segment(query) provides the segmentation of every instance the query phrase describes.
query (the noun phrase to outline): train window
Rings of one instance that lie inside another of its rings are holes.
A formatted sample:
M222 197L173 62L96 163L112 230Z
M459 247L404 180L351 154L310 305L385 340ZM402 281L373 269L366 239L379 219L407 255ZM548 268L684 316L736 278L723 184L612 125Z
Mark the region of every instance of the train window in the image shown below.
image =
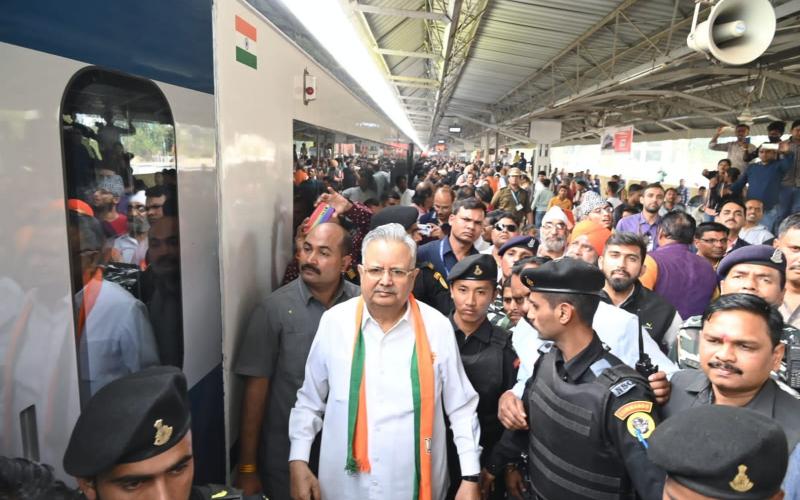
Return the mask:
M165 364L183 367L183 346L177 175L174 123L169 105L160 89L153 82L95 68L88 68L75 75L65 89L60 120L67 213L67 220L79 378L82 402L113 379L149 366Z

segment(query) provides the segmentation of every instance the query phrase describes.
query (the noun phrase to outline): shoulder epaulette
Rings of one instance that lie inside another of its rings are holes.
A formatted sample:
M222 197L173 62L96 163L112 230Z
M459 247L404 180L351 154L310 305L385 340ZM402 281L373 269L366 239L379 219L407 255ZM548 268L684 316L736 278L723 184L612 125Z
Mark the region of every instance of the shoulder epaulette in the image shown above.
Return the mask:
M434 271L433 276L442 286L445 290L449 288L446 281L442 275L438 271ZM431 268L433 269L432 265Z

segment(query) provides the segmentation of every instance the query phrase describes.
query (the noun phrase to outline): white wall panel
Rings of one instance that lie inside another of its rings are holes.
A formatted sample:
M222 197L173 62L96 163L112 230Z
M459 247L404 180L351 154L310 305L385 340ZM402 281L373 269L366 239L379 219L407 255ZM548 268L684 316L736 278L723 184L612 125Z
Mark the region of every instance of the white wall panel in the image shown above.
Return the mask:
M60 478L65 476L61 465L62 455L79 412L79 403L67 242L59 116L62 95L70 78L83 65L74 61L0 43L0 74L4 75L3 90L0 94L0 194L0 230L4 240L0 248L0 385L3 393L0 402L0 455L22 456L19 413L28 407L35 404L42 462L52 464Z
M0 450L0 455L19 456L23 454L18 413L35 404L41 461L53 465L58 476L67 479L61 467L63 453L79 411L79 402L67 239L60 120L61 99L72 76L88 64L4 43L0 43L0 74L4 74L3 91L0 95L0 218L0 231L6 236L0 248ZM217 186L213 96L157 82L168 99L175 119L179 179L185 350L187 378L191 387L220 362L221 336L217 226Z
M292 222L292 121L295 119L380 142L399 136L396 128L383 117L357 99L243 0L214 2L215 76L218 134L222 303L226 389L230 446L237 435L239 403L239 381L229 373L240 335L256 302L278 285L291 255ZM257 59L257 70L236 61L235 46L242 36L235 31L236 14L257 28L257 42L254 49ZM303 72L306 68L316 78L318 98L307 106L302 101ZM379 125L371 128L357 126L361 121Z

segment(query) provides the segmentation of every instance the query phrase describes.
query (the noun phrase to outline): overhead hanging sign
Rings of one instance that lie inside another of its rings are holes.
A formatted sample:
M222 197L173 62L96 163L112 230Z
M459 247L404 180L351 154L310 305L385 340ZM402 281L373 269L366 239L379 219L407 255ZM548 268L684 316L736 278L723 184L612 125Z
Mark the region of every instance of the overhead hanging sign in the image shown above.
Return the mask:
M601 152L606 153L629 153L632 151L633 135L633 126L619 127L606 128L603 130L601 142Z

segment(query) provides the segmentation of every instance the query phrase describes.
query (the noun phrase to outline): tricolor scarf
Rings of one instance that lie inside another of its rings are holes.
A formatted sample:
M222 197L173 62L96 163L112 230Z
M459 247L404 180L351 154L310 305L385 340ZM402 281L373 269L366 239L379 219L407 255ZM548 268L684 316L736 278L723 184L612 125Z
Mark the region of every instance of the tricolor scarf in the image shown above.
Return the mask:
M419 307L412 294L409 301L415 336L415 344L412 356L410 375L414 410L415 452L415 482L413 500L430 500L432 496L431 469L431 451L435 402L434 389L433 358ZM348 452L345 469L350 473L371 472L368 454L367 410L364 367L365 349L362 325L364 302L362 297L357 304L355 333L348 404Z

